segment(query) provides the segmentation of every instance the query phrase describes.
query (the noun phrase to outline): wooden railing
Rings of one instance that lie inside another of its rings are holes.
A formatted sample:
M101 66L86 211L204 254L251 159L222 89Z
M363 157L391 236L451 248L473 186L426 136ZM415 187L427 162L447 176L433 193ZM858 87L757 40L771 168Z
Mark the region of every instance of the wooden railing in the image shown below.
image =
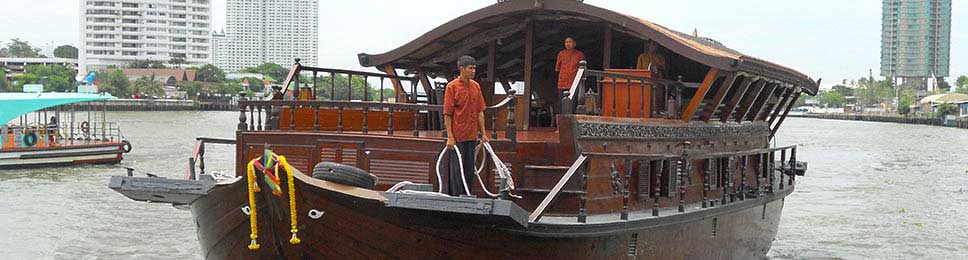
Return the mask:
M297 59L283 85L283 94L287 93L294 82L293 96L299 98L302 91L300 87L308 87L312 92L312 100L343 100L354 101L353 78L361 79L363 83L361 96L360 100L365 101L388 102L391 97L395 98L397 103L420 103L435 104L432 93L428 92L431 88L424 86L426 100L420 100L416 87L422 83L420 78L387 74L327 68L311 67L301 65ZM379 79L378 93L370 93L370 79ZM303 72L312 72L311 80L302 81ZM394 90L395 96L385 96L385 89ZM337 89L337 85L345 83L347 85L339 87L347 89ZM320 85L329 84L328 88ZM329 75L328 79L320 78ZM425 85L430 82L426 79ZM307 85L311 82L311 86Z
M400 129L400 120L394 120L394 113L413 113L411 122L402 122L412 126L412 136L420 136L419 130L440 130L445 136L445 131L440 127L434 127L427 119L422 126L418 115L424 114L426 119L432 114L439 115L443 113L443 105L399 103L363 101L342 101L320 100L301 101L297 100L248 100L242 91L239 103L240 116L237 130L249 132L264 131L321 131L321 125L334 123L334 122L320 122L320 112L329 112L335 110L336 114L333 118L322 118L335 121L335 129L335 133L343 133L347 128L360 129L362 134L368 134L372 131L381 131L387 135L394 135L395 128ZM515 121L514 117L516 104L515 94L513 89L506 98L498 103L486 108L485 114L491 116L491 138L498 138L497 118L501 110L507 109L507 123L504 129L506 138L516 143ZM371 129L368 114L372 112L387 113L386 129ZM309 125L308 122L298 122L296 112L301 108L306 108L313 113L311 129L301 129L296 125ZM363 115L359 124L350 126L344 119L344 114L348 111L360 111ZM283 117L282 113L288 113L285 120L280 121Z
M718 200L722 205L745 199L750 195L775 194L774 183L778 183L780 191L784 189L784 182L788 181L787 185L793 185L795 176L803 172L797 172L796 145L782 147L758 149L744 151L716 153L704 153L700 151L686 149L683 154L635 154L613 153L582 153L574 162L529 217L529 222L538 222L550 205L552 205L564 186L570 181L575 174L582 174L579 180L579 197L577 221L583 223L587 221L587 212L586 205L588 201L587 186L590 171L585 167L593 160L603 160L611 162L612 187L616 193L622 194L623 206L620 216L620 220L628 220L630 213L629 203L630 197L629 186L633 172L631 165L638 163L662 162L659 170L654 174L675 174L668 177L672 183L663 183L663 178L656 176L654 185L655 191L652 197L651 215L658 218L663 188L670 189L665 191L670 199L678 197L677 208L679 213L685 212L685 202L686 188L682 180L692 174L694 161L703 160L702 179L703 183L701 208L714 207L717 200L709 198L711 191L711 164L719 166L721 161L726 160L726 172L719 172L719 178L715 179L723 196ZM752 158L759 158L758 169L747 169L748 161ZM626 166L623 174L617 170L615 161L622 161ZM747 176L755 173L755 185L747 186ZM740 186L734 183L737 171L740 175ZM780 153L780 167L776 165L776 152ZM779 174L779 182L775 181ZM786 174L790 177L785 180ZM639 192L652 192L648 190Z
M679 119L682 105L682 89L686 87L682 82L603 71L587 69L587 62L582 61L573 84L562 99L562 114L579 114L618 117L637 117ZM603 96L605 87L611 87L610 96ZM633 89L640 88L631 86L644 86L643 89L633 92ZM624 93L618 93L622 84L624 84ZM588 101L593 101L591 108ZM610 111L602 113L606 108ZM607 98L610 102L605 102Z

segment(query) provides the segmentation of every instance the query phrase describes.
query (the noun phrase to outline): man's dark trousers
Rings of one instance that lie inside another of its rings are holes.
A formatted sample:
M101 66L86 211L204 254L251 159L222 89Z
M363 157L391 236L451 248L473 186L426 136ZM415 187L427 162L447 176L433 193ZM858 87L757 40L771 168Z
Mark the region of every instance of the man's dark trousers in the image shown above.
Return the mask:
M456 142L456 147L461 154L461 158L463 159L463 166L465 180L461 181L461 174L458 157L453 151L448 152L450 165L449 178L449 195L455 196L466 195L462 182L467 186L467 190L471 190L471 184L475 175L474 154L474 150L477 145L477 140L473 140L469 141Z

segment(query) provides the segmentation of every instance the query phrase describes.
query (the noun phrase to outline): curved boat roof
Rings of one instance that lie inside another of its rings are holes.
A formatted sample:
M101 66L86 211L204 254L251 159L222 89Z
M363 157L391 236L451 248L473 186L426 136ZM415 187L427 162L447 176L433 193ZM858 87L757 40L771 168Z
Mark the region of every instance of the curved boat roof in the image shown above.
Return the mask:
M693 36L672 30L646 20L587 4L574 0L511 0L503 1L456 18L424 34L412 41L400 47L385 53L372 55L364 53L359 54L360 64L365 67L391 65L400 68L412 67L415 61L425 61L438 59L433 55L452 52L453 39L465 38L487 33L486 29L493 29L495 23L509 27L501 22L505 18L526 16L534 18L546 15L555 15L566 18L608 23L615 29L641 38L652 39L660 45L684 57L704 65L726 71L740 72L773 79L801 87L811 94L816 94L819 87L817 82L806 75L795 70L761 59L740 53L712 40ZM508 27L499 29L506 31L517 29ZM498 33L497 37L511 35ZM460 46L465 50L470 48L464 46ZM464 45L469 42L459 42Z
M0 124L5 124L21 115L46 108L67 104L90 101L114 99L116 98L108 94L93 94L71 93L24 93L17 92L13 93L0 93Z

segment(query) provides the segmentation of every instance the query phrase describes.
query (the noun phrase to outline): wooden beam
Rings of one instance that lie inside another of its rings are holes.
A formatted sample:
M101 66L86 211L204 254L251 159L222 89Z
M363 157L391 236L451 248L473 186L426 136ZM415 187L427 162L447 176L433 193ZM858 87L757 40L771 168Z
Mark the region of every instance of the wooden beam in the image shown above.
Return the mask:
M502 78L498 78L498 80L504 88L505 92L506 93L510 92L511 88L510 84L506 79Z
M799 98L802 93L803 92L797 92L786 107L784 112L777 123L773 126L771 130L770 139L772 139L779 127L780 127L790 111L795 104L797 99Z
M406 103L406 93L399 79L395 78L390 78L391 83L394 87L396 95L396 103ZM389 64L384 67L384 72L389 75L393 76L397 76L396 69L391 65Z
M694 113L701 102L705 97L710 87L717 78L719 72L719 68L711 68L708 72L705 78L689 104L685 109L682 117L685 122L689 122Z
M486 104L493 104L494 102L495 82L496 78L495 74L496 49L497 41L493 41L488 45L487 52L487 72L486 82L484 88L484 94L483 94Z
M747 106L745 111L739 111L743 113L738 113L736 119L738 123L744 120L749 117L750 112L757 111L758 113L758 108L764 100L770 97L772 91L778 83L767 82L762 87L759 93L755 95L748 106ZM766 93L771 93L768 95L763 95Z
M776 93L778 89L780 89L783 83L774 83L766 90L763 92L768 94L762 96L762 97L757 99L754 104L749 113L745 116L746 120L755 121L759 116L762 111L767 105L768 102L774 97L774 93Z
M538 206L529 216L529 222L533 223L538 221L543 215L545 210L557 196L565 185L582 166L588 157L585 155L580 155L566 172L559 180L546 197L542 200Z
M436 99L435 94L433 91L433 87L431 82L427 73L423 71L419 71L417 74L417 77L420 83L425 91L427 95L428 100L428 104L436 104Z
M735 73L729 73L731 74L725 75L726 79L720 87L716 94L713 98L709 104L707 104L704 110L700 116L700 120L704 122L708 122L720 105L725 98L727 93L730 91L739 75Z
M782 104L788 98L792 95L792 87L783 87L780 94L776 97L775 101L770 104L767 109L763 111L757 120L765 121L765 120L769 119L771 114L775 113L779 113L779 108Z
M603 64L602 69L611 69L611 58L612 40L613 36L612 29L611 25L606 25L604 30L603 53Z
M795 87L790 89L785 98L778 103L774 111L771 115L769 120L769 124L772 125L775 121L775 120L779 118L779 115L781 115L781 112L786 106L793 98L793 96L796 91Z
M747 90L754 80L752 77L744 77L744 79L734 93L733 97L730 99L720 113L720 122L725 123L729 118L739 102L744 96Z
M525 115L523 122L521 122L521 129L525 131L529 129L531 102L533 87L533 71L534 32L534 21L529 21L527 25L525 38L524 77L524 91L525 99L522 105L521 113Z
M748 112L753 103L759 96L764 88L768 83L766 80L760 80L753 84L750 88L740 103L739 107L735 113L736 122L741 122L746 113Z

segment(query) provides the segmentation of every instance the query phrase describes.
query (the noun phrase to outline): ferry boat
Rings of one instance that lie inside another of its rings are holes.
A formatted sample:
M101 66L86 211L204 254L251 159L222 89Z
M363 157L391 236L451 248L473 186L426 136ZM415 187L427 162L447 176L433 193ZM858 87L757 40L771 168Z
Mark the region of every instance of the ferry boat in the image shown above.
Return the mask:
M282 89L271 100L249 99L242 92L235 140L200 138L184 180L122 176L113 177L109 187L134 200L177 204L191 209L204 259L764 259L777 231L785 197L795 190L795 179L805 173L806 163L797 160L797 147L771 145L772 138L801 94L816 95L819 83L798 71L734 51L711 39L680 33L648 21L573 0L506 0L456 18L383 55L358 54L361 65L382 71L376 73L293 65ZM489 106L485 112L491 142L478 148L478 176L470 196L450 196L440 193L447 185L446 152L442 116L443 85L436 80L456 78L456 59L462 55L483 57L477 77ZM570 89L560 98L555 91L554 57L566 37L573 37L586 56ZM233 174L223 175L205 171L204 147L214 144L235 145L236 157ZM669 67L662 78L653 70L632 68L647 41L658 43ZM373 88L351 88L354 79L372 83ZM362 100L354 100L352 91L362 91ZM517 83L525 85L521 94L513 88Z
M118 123L106 121L102 100L114 99L112 95L84 93L65 93L20 92L16 93L0 93L0 134L0 169L74 165L81 164L110 164L119 163L123 158L123 153L131 151L131 144L123 136ZM100 103L102 108L97 110Z

